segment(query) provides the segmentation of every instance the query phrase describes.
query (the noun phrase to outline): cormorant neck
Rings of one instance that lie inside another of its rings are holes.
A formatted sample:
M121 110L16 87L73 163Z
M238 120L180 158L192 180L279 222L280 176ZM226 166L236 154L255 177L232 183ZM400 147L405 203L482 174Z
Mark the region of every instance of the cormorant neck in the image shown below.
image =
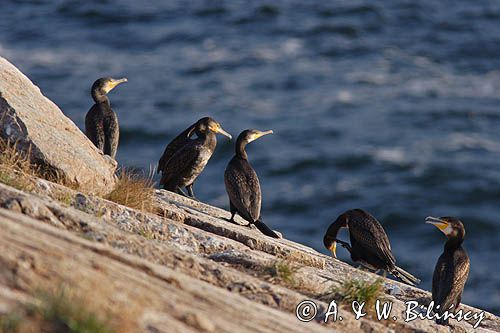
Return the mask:
M248 142L245 140L238 139L236 143L235 150L236 156L238 156L240 158L247 160L248 158L247 154L245 149Z
M448 239L448 240L445 244L445 252L450 252L454 251L460 247L462 245L463 241L463 236L459 235L458 236Z
M208 130L206 131L198 131L197 129L196 133L198 138L202 140L202 141L206 143L210 143L217 142L216 140L216 136L213 132Z
M332 224L331 224L326 233L324 239L325 246L327 246L327 244L331 244L337 237L340 230L343 226L339 221L337 221Z
M92 94L92 97L96 103L97 104L105 104L110 105L109 99L108 99L107 95L101 93L97 91L92 91L91 96Z

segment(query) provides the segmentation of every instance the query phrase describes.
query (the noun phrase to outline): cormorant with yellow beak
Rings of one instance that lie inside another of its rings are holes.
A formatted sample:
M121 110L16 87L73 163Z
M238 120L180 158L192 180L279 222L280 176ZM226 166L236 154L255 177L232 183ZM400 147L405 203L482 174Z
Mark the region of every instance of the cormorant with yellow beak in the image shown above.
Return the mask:
M403 282L414 286L420 282L416 277L396 266L396 261L392 253L390 243L386 233L381 225L373 216L361 209L355 209L347 211L339 216L334 223L331 224L324 237L324 246L331 251L334 258L336 258L336 242L340 244L350 252L351 258L354 262L358 262L363 266L373 270L383 270L388 272L399 280ZM350 237L350 244L336 239L341 228L348 228Z
M235 151L235 155L228 164L224 175L225 185L229 198L231 215L230 222L234 222L234 216L237 213L248 222L255 225L263 234L275 238L279 238L279 236L262 222L261 217L261 203L262 197L259 179L256 173L248 161L248 156L245 149L247 144L265 135L274 133L272 130L266 131L262 131L251 129L247 129L240 134L236 142Z
M127 78L115 79L107 77L96 80L92 86L91 91L91 95L95 103L86 115L85 122L86 135L93 143L97 148L114 159L116 155L119 138L119 126L117 116L111 107L107 94L118 85L124 82L127 82Z
M439 258L435 267L432 284L432 298L434 302L434 308L438 314L443 314L444 310L453 313L457 310L460 303L463 291L470 269L470 262L466 251L462 246L465 235L465 230L462 222L456 218L452 217L443 217L439 218L431 217L426 217L426 223L432 224L445 234L448 239L444 247L444 251ZM443 318L436 321L440 324L447 324L447 320Z
M182 188L186 187L190 188L190 196L195 199L192 186L197 177L201 174L212 155L217 145L216 133L219 133L231 139L231 135L222 129L221 125L213 119L208 116L199 120L194 128L197 138L192 140L188 137L184 144L166 161L163 163L162 174L160 184L164 189L184 195Z

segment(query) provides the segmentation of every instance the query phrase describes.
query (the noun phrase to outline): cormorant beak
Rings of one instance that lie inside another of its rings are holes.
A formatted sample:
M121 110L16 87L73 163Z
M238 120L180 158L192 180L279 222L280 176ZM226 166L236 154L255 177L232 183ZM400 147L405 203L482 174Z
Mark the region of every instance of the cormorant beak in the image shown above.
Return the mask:
M111 79L111 80L107 82L106 86L104 87L104 91L106 94L110 92L112 90L118 85L125 82L128 82L127 78L123 78L119 79Z
M336 253L337 242L335 240L330 247L329 250L331 251L333 258L337 258Z
M448 222L444 220L434 217L428 216L425 220L426 223L431 224L435 226L446 235L448 235L451 233L452 229L452 228Z
M216 134L217 133L221 134L225 136L230 139L231 141L232 137L229 133L222 129L223 128L219 125L218 127L213 130Z
M261 137L269 134L273 134L273 130L269 130L267 131L257 131L257 133L253 134L250 141L248 142L251 142Z

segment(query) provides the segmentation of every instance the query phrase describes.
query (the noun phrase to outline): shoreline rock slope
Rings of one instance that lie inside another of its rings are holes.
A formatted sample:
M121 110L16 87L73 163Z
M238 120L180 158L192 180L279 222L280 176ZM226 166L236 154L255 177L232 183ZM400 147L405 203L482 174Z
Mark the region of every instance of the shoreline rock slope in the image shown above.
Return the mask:
M340 311L344 321L323 323L323 314L332 298L332 290L353 279L373 281L376 276L324 255L306 246L284 239L272 239L255 230L226 222L230 215L228 211L157 189L154 194L154 213L146 213L107 200L83 190L79 191L35 177L29 176L29 186L19 189L0 183L0 318L7 316L24 304L34 302L37 290L57 288L63 285L84 297L94 313L110 319L121 332L428 332L471 332L471 323L451 321L451 327L441 326L427 320L404 321L405 301L414 299L426 305L430 300L430 293L389 279L384 280L383 288L387 299L393 302L393 312L400 320L377 321L372 315L356 320L348 306L342 304ZM295 316L296 305L304 299L313 299L319 308L317 319L307 323L300 322ZM500 318L487 312L478 332L500 332ZM463 304L463 310L481 311ZM238 216L235 221L245 224ZM77 164L88 163L84 159Z

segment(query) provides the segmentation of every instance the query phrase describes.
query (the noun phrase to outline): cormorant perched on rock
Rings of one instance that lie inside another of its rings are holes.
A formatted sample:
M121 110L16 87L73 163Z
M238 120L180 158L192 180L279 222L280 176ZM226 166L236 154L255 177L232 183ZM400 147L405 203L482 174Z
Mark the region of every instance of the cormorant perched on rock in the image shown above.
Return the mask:
M157 174L163 171L166 164L173 155L185 145L191 141L191 137L195 134L195 129L199 122L204 121L205 118L203 118L198 121L190 126L181 133L170 142L165 149L158 163ZM194 197L192 186L192 184L187 187L188 192L191 197Z
M338 217L335 222L330 225L324 237L324 246L331 251L334 258L336 258L336 244L337 242L347 249L350 253L352 260L370 269L377 270L381 269L388 272L402 282L412 285L418 284L420 280L402 269L396 266L396 261L392 253L389 240L382 226L373 216L361 209L355 209L347 211ZM350 245L346 242L341 241L337 239L338 232L342 228L348 228L350 237Z
M182 132L187 134L177 142L184 143L179 145L175 144L176 148L171 148L174 152L168 160L164 159L160 159L160 163L163 167L159 170L163 173L159 184L165 189L185 195L182 188L187 187L190 193L188 194L195 199L192 187L193 183L203 170L214 152L217 142L215 133L220 133L231 139L231 135L222 129L221 125L209 116L201 119L195 124L194 131L197 135L197 139L189 139L189 130ZM170 152L167 146L166 152ZM174 141L180 137L178 136Z
M279 236L262 222L260 214L261 208L261 191L258 176L248 161L248 157L245 148L247 144L265 135L273 133L273 130L265 131L261 131L248 129L244 131L238 136L235 155L228 164L224 176L226 190L229 196L231 216L230 221L234 223L234 217L236 212L250 224L254 224L261 232L270 237L279 238Z
M124 82L128 82L126 78L119 79L115 79L107 77L96 80L92 86L91 91L92 98L94 99L95 103L86 115L85 121L86 135L94 144L99 149L105 154L110 156L114 159L117 151L119 136L119 128L117 116L111 107L107 94L118 85Z
M434 308L437 313L441 315L446 311L453 313L457 310L461 300L462 294L470 269L470 264L468 256L462 245L465 235L465 230L461 221L453 217L443 217L439 218L431 217L427 217L426 222L434 225L445 234L448 239L444 247L444 251L439 258L435 267L432 284L432 298L434 302ZM440 324L447 324L449 320L442 318L436 321Z

